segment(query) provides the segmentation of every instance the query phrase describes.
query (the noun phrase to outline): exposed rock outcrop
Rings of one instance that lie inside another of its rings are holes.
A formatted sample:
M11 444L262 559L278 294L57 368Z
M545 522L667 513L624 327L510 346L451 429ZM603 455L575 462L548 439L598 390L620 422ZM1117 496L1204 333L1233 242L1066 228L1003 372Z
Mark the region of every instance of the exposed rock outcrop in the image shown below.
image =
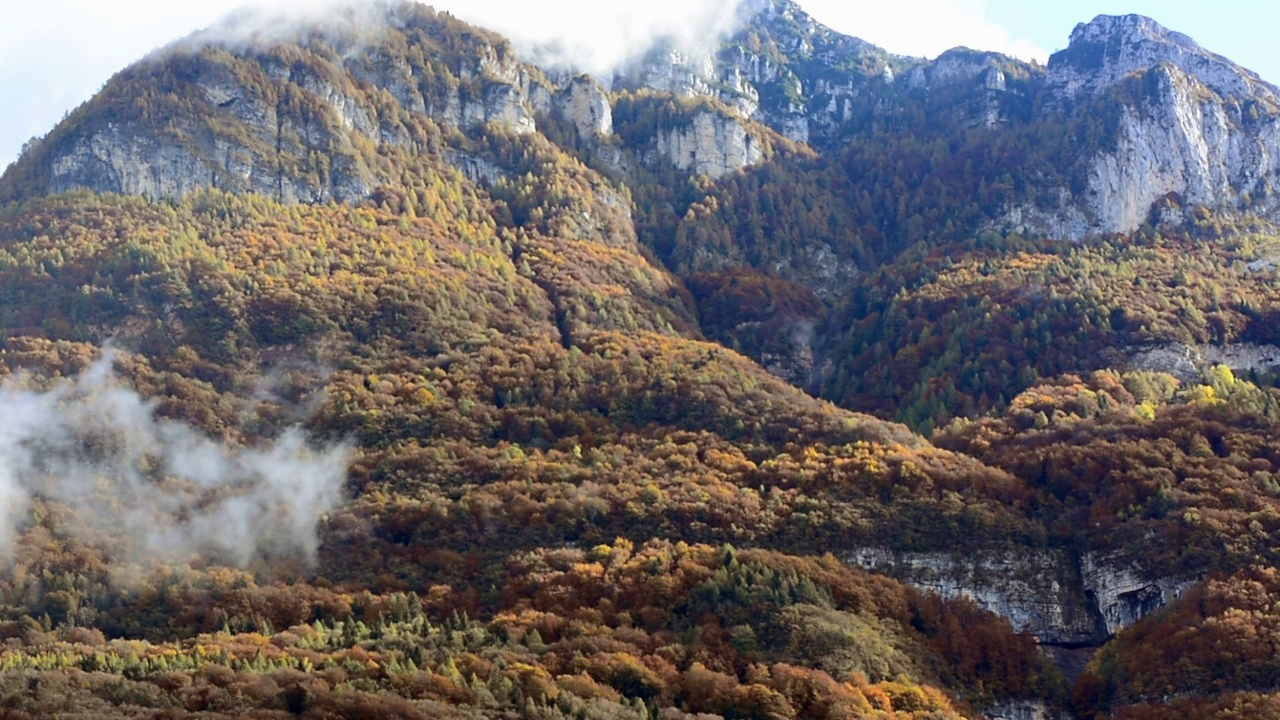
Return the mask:
M423 7L408 4L387 6L387 41L380 44L340 25L310 37L306 51L284 38L227 46L217 31L184 40L115 76L99 98L85 106L66 132L54 131L25 162L42 167L46 192L60 192L76 188L159 197L179 196L205 186L268 195L285 202L360 201L388 179L376 157L378 144L396 146L411 143L412 116L426 116L440 125L466 131L492 124L517 135L536 132L535 116L550 112L554 90L539 71L518 61L506 47L479 34L465 36L471 46L453 56L421 57L393 40L415 33L438 34L443 20ZM591 128L608 133L610 126L608 104L576 85L568 88L569 103L595 115ZM160 99L119 103L141 86Z
M1006 90L1006 77L1001 67L1006 58L998 53L978 52L963 48L957 48L941 55L932 63L917 65L906 77L906 86L916 91L959 86L968 86L980 81L982 86L989 90L1002 92Z
M635 67L610 78L615 88L714 100L713 109L669 124L631 148L613 141L596 158L616 171L635 159L659 160L715 179L759 162L765 154L757 122L833 157L869 130L951 134L985 128L993 138L1026 133L986 148L1000 162L1033 139L1035 125L1050 120L1072 129L1099 113L1114 113L1088 134L1092 144L1052 157L1032 157L1020 168L1021 148L997 173L983 167L980 186L1022 186L1014 198L1003 198L980 216L993 229L1074 239L1105 232L1132 232L1146 222L1181 223L1192 207L1270 214L1280 211L1280 92L1258 76L1141 16L1101 17L1075 28L1068 48L1054 55L1047 68L992 53L956 48L931 61L900 57L826 28L789 0L751 0L741 5L741 30L715 48L688 51L662 46ZM430 43L456 30L451 20L412 5L387 6L386 27L406 42L384 43L340 28L321 32L283 53L266 41L228 48L215 35L194 37L113 79L105 95L124 82L150 82L159 94L198 101L201 108L115 106L80 121L81 130L39 143L45 192L78 188L159 196L179 195L206 185L306 202L360 199L385 180L374 156L378 145L411 146L415 115L467 133L491 124L518 135L537 132L537 118L556 112L588 139L613 135L613 111L608 93L591 77L565 75L558 81L518 59L503 39L481 32L459 33L462 48ZM939 182L957 171L943 162Z
M678 168L717 178L758 163L764 158L764 149L760 140L738 120L710 111L702 111L695 114L688 126L667 128L659 131L656 141L656 152Z
M1188 36L1166 29L1150 18L1132 14L1123 16L1099 16L1089 23L1081 23L1072 32L1068 48L1057 53L1050 60L1047 85L1055 93L1068 99L1098 94L1137 72L1148 70L1159 65L1177 67L1183 74L1193 76L1221 98L1238 100L1260 97L1275 99L1276 89L1251 72L1220 56L1203 49Z
M1044 701L1007 701L983 709L984 715L990 720L1052 720L1061 716Z
M490 186L509 176L503 168L483 157L460 151L450 151L445 153L444 159L472 182L482 186Z
M966 597L983 608L1006 617L1017 630L1029 632L1044 644L1070 646L1098 645L1146 615L1177 599L1194 581L1178 578L1144 579L1140 573L1118 558L1088 552L1078 559L1065 550L1017 548L964 555L935 552L896 552L881 548L861 548L845 555L846 562L861 568L883 572L916 587L937 592L944 597Z
M615 87L647 89L683 97L713 97L742 118L761 122L795 142L823 144L837 139L839 132L865 98L868 83L884 84L884 77L893 78L892 56L869 43L834 32L819 23L792 2L785 0L750 0L739 7L744 29L715 51L685 52L664 48L654 52L643 62L614 78ZM874 68L874 74L840 72L837 67L865 64ZM911 59L908 64L923 62Z
M612 109L608 96L598 83L588 76L577 76L557 94L557 109L574 125L580 136L588 138L611 135L613 131Z
M63 192L77 188L154 197L177 197L207 185L239 192L255 192L289 202L357 201L367 196L373 187L373 174L344 136L323 126L295 116L278 113L274 107L236 95L219 102L220 115L237 125L240 140L209 131L159 133L136 122L109 123L99 129L79 136L53 149L48 165L48 192ZM316 167L309 164L310 152L322 148L326 155L326 167ZM355 123L360 113L348 112L349 121ZM335 120L344 117L335 109Z
M1201 79L1164 63L1153 68L1147 85L1153 94L1142 107L1126 107L1121 114L1115 150L1101 152L1090 164L1087 202L1099 229L1133 230L1149 218L1153 204L1173 193L1185 204L1244 209L1275 194L1275 178L1280 168L1280 118L1249 124L1240 105L1223 103L1219 98L1207 94Z
M934 62L917 66L906 76L906 86L911 90L925 93L946 91L966 93L970 101L957 107L965 116L968 124L993 128L1005 120L1002 110L1001 96L1010 90L1005 67L1011 64L1009 58L997 53L972 51L966 48L958 48L942 54Z
M1148 18L1134 15L1119 17L1103 16L1076 28L1068 48L1052 56L1045 79L1049 102L1061 105L1067 114L1097 112L1098 101L1117 114L1111 135L1097 148L1085 148L1078 171L1085 184L1078 194L1061 187L1057 203L1049 208L1020 204L1006 215L1002 224L1016 231L1075 239L1104 232L1132 232L1149 220L1177 222L1182 217L1176 212L1153 217L1153 207L1171 197L1182 207L1202 206L1227 211L1274 212L1280 183L1280 93L1253 73L1199 47L1189 37L1167 30Z
M1085 553L1081 559L1081 573L1086 591L1094 603L1107 631L1107 636L1112 636L1147 615L1176 600L1193 582L1188 580L1172 578L1144 579L1133 569L1114 559L1092 553Z
M1130 365L1138 369L1171 374L1185 382L1193 382L1201 379L1206 371L1215 365L1223 365L1235 371L1269 372L1280 366L1280 347L1253 343L1237 343L1225 345L1189 345L1181 343L1167 343L1129 349L1127 360Z
M865 548L850 553L846 560L852 565L889 574L911 585L936 592L945 597L966 597L986 609L1008 618L1015 629L1028 631L1043 643L1069 645L1096 644L1106 639L1097 608L1087 600L1081 578L1068 554L1062 551L1021 549L961 556L938 552L894 552L879 548Z

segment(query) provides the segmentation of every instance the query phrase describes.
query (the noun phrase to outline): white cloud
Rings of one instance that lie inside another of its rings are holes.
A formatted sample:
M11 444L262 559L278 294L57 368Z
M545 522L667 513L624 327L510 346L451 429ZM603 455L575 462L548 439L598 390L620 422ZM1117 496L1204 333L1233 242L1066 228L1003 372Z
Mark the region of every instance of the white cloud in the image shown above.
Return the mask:
M462 19L499 31L511 38L517 47L526 51L537 47L543 56L567 61L578 69L596 73L604 73L650 48L656 38L669 37L685 48L707 47L732 30L739 0L649 0L613 3L594 0L558 0L551 2L511 2L507 0L474 0L464 2L456 1L439 3Z
M46 133L60 118L99 89L113 73L152 50L210 24L247 3L260 7L316 10L330 0L199 0L191 3L168 0L44 0L5 7L0 36L0 167L8 166L28 138ZM435 6L509 35L525 50L537 44L554 57L572 56L584 69L599 71L633 55L655 35L672 33L687 43L712 40L727 25L736 3L719 0L646 0L617 3L584 0L438 0ZM1028 42L1013 37L983 17L982 0L900 0L896 2L850 2L846 0L803 0L802 5L821 21L898 53L932 56L956 45L998 50L1021 57L1044 59L1047 54Z
M8 559L15 535L26 521L29 499L35 495L70 508L77 516L66 525L71 533L105 533L119 540L118 559L131 562L176 561L199 555L243 567L260 554L314 557L318 549L317 522L341 504L350 448L344 443L317 450L299 429L291 429L269 444L247 448L219 444L182 422L157 417L154 404L118 382L112 371L112 353L106 352L103 359L75 379L54 381L48 389L31 389L23 376L10 376L0 383L0 407L5 407L5 422L0 425L0 559Z

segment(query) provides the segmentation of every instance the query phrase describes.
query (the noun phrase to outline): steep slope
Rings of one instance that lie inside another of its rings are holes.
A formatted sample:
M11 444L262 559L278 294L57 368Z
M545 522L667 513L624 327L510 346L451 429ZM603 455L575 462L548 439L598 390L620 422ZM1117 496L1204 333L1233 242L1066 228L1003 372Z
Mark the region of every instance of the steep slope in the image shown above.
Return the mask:
M909 253L860 284L838 315L853 319L842 331L822 393L858 410L889 414L915 427L936 427L957 416L971 417L1006 404L1038 380L1070 372L1084 377L1101 368L1120 367L1171 372L1184 381L1195 381L1214 362L1266 377L1280 361L1274 314L1280 307L1269 262L1275 236L1243 232L1231 239L1212 242L1189 237L1141 236L1069 244L986 235L976 241ZM1206 361L1192 361L1202 352Z
M1059 675L1026 635L964 599L942 599L848 566L829 553L870 545L930 549L1040 544L1044 530L1022 517L1023 487L1010 475L934 446L900 426L838 409L774 378L745 357L702 339L690 294L642 245L626 184L571 157L548 138L616 155L639 172L697 172L612 140L593 82L578 77L559 89L485 33L411 5L393 5L373 36L355 19L238 45L193 41L124 71L6 175L0 221L0 360L15 393L59 392L65 377L88 373L101 344L114 344L121 381L151 399L161 417L195 426L225 445L255 447L301 423L317 442L352 444L345 503L319 516L314 558L256 551L235 559L197 548L166 564L136 552L130 533L98 531L94 511L32 483L27 514L15 520L0 615L14 641L0 657L0 681L40 692L5 692L16 708L35 715L66 707L109 717L143 708L182 713L493 717L679 717L686 713L780 717L892 712L901 717L973 717L985 708L1059 708L1067 695ZM121 482L98 459L134 442L126 427L75 439L65 452L83 452L97 494ZM711 98L706 105L674 103L675 115L710 113L796 156L805 151ZM136 474L159 489L185 485L143 455ZM168 508L173 523L190 523L213 498ZM663 143L662 122L644 143ZM216 489L235 500L241 486Z
M263 18L249 18L248 29L233 22L187 39L116 75L99 95L19 161L6 184L6 199L34 192L62 192L73 188L174 198L201 187L258 193L287 202L361 201L401 169L388 167L388 149L411 155L424 151L434 133L424 122L457 129L491 122L514 134L533 131L535 109L550 110L551 90L538 73L514 60L507 42L416 4L389 5L385 17L351 9L344 18L317 28L297 28L289 44L254 29Z
M318 442L352 442L346 504L321 513L312 566L290 554L193 552L163 566L138 558L132 534L100 531L85 506L37 487L13 524L13 573L0 580L0 619L13 642L0 656L16 707L169 708L198 712L493 717L812 716L1053 717L1068 693L1035 644L1065 653L1110 642L1076 689L1079 709L1136 716L1167 700L1141 653L1169 651L1144 617L1226 570L1238 584L1274 565L1277 394L1268 388L1277 339L1270 195L1274 88L1143 17L1097 18L1047 68L960 48L931 61L898 57L820 26L790 2L747 3L741 30L705 55L663 47L611 84L521 62L504 39L408 2L277 32L198 35L123 71L0 177L0 359L9 392L55 397L111 343L119 372L167 418L194 425L229 446L257 447L301 422ZM1230 678L1213 666L1187 703L1270 702L1269 666L1259 660ZM178 524L245 489L231 485L164 510ZM90 468L126 438L93 433L70 444ZM137 472L165 499L193 491L148 459ZM1177 610L1186 627L1258 607L1230 594L1226 609ZM900 426L813 398L795 385L936 434L938 446ZM119 506L110 472L96 469L90 487Z
M1272 212L1278 91L1252 73L1141 16L1101 16L1073 31L1069 47L1053 56L1046 69L995 54L956 49L929 61L896 57L823 27L791 3L759 2L743 7L751 21L712 58L672 63L688 74L677 84L655 64L644 71L652 87L681 93L712 95L732 104L735 97L743 114L765 122L790 139L807 142L834 159L846 144L858 149L849 159L889 151L907 135L917 143L934 134L947 144L935 149L922 177L871 178L876 185L888 185L895 178L914 189L938 181L955 186L1012 175L1022 187L953 228L961 234L988 228L1074 239L1096 234L1134 231L1151 217L1154 204L1171 195L1186 207L1203 206L1215 210ZM941 230L940 223L926 223L937 227L916 229L904 242L926 239ZM867 176L867 166L855 163L848 168L861 181ZM1183 218L1167 213L1153 222L1179 223Z
M725 712L772 682L746 668L765 662L782 678L820 684L835 706L859 708L865 695L905 712L954 712L944 687L976 704L1060 700L1062 686L1026 637L963 602L940 603L827 561L768 555L776 565L743 567L704 544L775 547L807 556L856 543L885 542L928 548L1033 537L1037 533L1006 508L1021 492L1012 477L931 446L897 426L837 410L773 379L748 361L715 345L652 332L606 330L588 312L565 348L550 292L524 277L492 230L443 213L430 220L370 208L290 206L212 191L175 204L81 194L28 203L4 218L5 367L49 377L78 371L106 336L129 348L121 369L171 417L186 419L230 440L250 443L300 419L318 436L355 438L349 504L325 517L314 569L263 557L250 562L261 582L248 582L198 555L175 574L129 564L119 539L79 534L77 511L36 496L35 522L22 523L6 618L42 627L6 655L6 668L80 668L128 677L141 705L238 712L290 703L289 687L313 682L298 706L318 711L358 690L362 703L393 709L396 696L444 704L460 715L492 716L527 700L551 706L561 690L535 689L523 672L563 684L565 708L590 701ZM592 615L625 579L593 580L592 564L606 559L621 571L634 547L639 576L651 577L658 559L689 574L689 551L707 567L680 581L697 590L687 601L668 584L645 592L670 606L619 596L609 616ZM906 592L914 605L891 617L831 599L806 581L780 595L793 569L886 584L871 595ZM475 635L465 648L493 665L475 670L494 700L439 683L469 657L432 639L446 621ZM250 673L271 673L275 684L235 703L213 689L189 696L174 672L201 687L239 687ZM49 692L82 703L98 702L107 690L69 687ZM956 627L991 626L976 645L953 642ZM788 690L769 700L793 714L806 695ZM581 637L616 630L627 639L588 648ZM973 652L1015 662L991 674ZM800 633L823 633L830 653L818 652ZM52 579L58 595L22 579L36 574ZM696 630L698 644L668 637L672 628ZM572 278L581 268L569 263L565 285L591 287ZM548 567L528 566L533 553L547 554ZM31 695L22 704L36 713L45 701ZM106 643L139 636L156 645ZM135 573L133 584L114 585L120 572ZM563 572L565 591L548 589ZM448 620L462 612L479 623Z
M1150 219L1155 224L1180 222L1179 211L1195 206L1270 214L1275 211L1275 183L1280 100L1276 88L1244 69L1199 47L1188 37L1169 31L1142 16L1102 17L1073 31L1070 47L1051 57L1045 82L1052 102L1079 103L1118 92L1129 101L1122 104L1104 146L1084 162L1085 184L1046 226L1024 225L1044 233L1075 238L1094 232L1131 232ZM1167 196L1176 202L1156 213L1154 205Z

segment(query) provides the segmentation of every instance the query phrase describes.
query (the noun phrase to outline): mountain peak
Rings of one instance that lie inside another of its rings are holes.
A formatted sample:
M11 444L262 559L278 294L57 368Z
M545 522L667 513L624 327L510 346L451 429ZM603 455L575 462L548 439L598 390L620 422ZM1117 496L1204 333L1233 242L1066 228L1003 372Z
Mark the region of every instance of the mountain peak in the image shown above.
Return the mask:
M1047 82L1050 88L1069 98L1096 95L1135 73L1166 65L1176 67L1225 99L1239 100L1257 96L1276 97L1276 90L1256 75L1221 56L1204 49L1188 36L1168 29L1149 17L1131 14L1120 16L1100 15L1090 22L1078 24L1070 36L1070 45L1050 58Z
M572 103L568 95L555 97L545 76L516 60L505 38L419 4L396 0L342 13L279 19L244 13L172 45L121 71L93 98L33 146L0 179L0 200L76 189L177 198L204 187L266 195L283 202L359 202L391 178L388 156L417 157L440 132L465 131L491 123L514 135L535 132L535 113L548 114L556 100Z
M1201 51L1200 46L1188 36L1167 29L1151 18L1136 14L1118 16L1100 15L1090 22L1078 24L1072 33L1070 40L1072 46L1080 45L1117 43L1131 45L1146 43L1153 43L1177 46L1192 51Z

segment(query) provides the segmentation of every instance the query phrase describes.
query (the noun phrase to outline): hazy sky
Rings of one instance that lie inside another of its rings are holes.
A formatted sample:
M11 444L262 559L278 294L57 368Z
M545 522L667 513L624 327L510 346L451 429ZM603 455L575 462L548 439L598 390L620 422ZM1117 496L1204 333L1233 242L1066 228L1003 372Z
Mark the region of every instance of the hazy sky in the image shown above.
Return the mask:
M1280 19L1280 4L1270 0L1082 0L1067 2L1017 0L800 0L800 4L819 20L845 33L866 39L899 54L931 56L958 45L997 51L1044 62L1050 53L1065 46L1073 26L1098 14L1142 13L1195 38L1202 45L1260 73L1264 79L1280 83L1280 54L1274 51L1274 28ZM91 96L116 71L155 48L213 22L230 11L247 4L288 4L315 7L315 0L68 0L0 1L0 169L12 162L25 140L46 133L66 113ZM611 3L592 0L440 0L435 6L510 34L520 33L530 38L570 37L599 64L654 33L695 22L710 23L727 4L720 0L649 0Z

